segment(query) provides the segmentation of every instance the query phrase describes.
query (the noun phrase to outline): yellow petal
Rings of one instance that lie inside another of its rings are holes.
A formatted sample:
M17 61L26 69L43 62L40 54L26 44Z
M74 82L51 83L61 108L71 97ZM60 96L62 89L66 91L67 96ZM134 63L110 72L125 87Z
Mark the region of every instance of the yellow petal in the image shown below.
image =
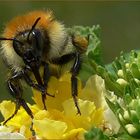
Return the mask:
M41 120L47 117L48 117L48 111L44 110L41 110L37 112L34 116L35 119L37 120Z
M79 106L81 113L81 115L78 114L77 116L77 109L74 104L73 99L68 99L70 100L66 100L63 104L64 108L64 113L67 119L69 119L75 128L82 128L86 130L90 129L93 125L91 118L94 113L96 112L96 108L93 102L92 102L85 100L85 101L80 99L78 100Z
M63 137L64 140L84 140L84 134L86 131L82 128L77 128L79 129L74 129L64 134Z
M66 123L68 128L67 129L68 131L75 128L75 126L71 120L72 119L70 119L63 114L63 112L58 111L60 110L53 109L51 110L47 110L49 111L44 110L40 110L39 112L35 114L34 119L37 120L44 120L42 119L46 118L57 121L61 121Z
M5 100L6 101L1 102L0 105L0 110L4 118L5 119L9 118L14 112L15 108L15 104L13 102Z
M92 125L93 125L97 127L102 124L104 119L103 115L104 111L102 108L97 109L92 115L91 120Z
M83 89L81 94L79 94L79 98L86 100L88 100L94 102L96 107L97 107L97 108L102 106L102 102L104 101L104 97L103 93L104 94L106 90L105 89L104 82L102 78L96 75L92 76L91 76L86 83L85 87Z
M62 138L62 136L66 130L67 128L67 127L66 123L59 121L51 120L46 118L42 120L34 120L34 127L38 136L41 138L48 139L58 139Z
M78 99L78 102L79 106L82 116L90 116L91 115L93 111L95 111L96 108L95 107L94 102L93 102L86 100L85 101L80 99ZM64 113L66 116L75 116L77 113L77 108L75 106L74 101L72 98L67 100L63 103Z
M41 93L38 91L34 89L32 89L33 91L34 96L32 98L39 108L42 109L43 107L42 98L41 97Z
M70 83L71 83L71 73L69 72L65 72L65 74L64 74L60 77L60 81L64 81Z
M45 102L45 103L47 107L47 109L52 108L54 108L62 111L62 104L61 104L62 102L70 97L71 97L71 85L66 82L61 81L61 82L57 79L55 77L51 77L51 78L48 84L47 92L50 94L55 95L55 97L53 97L47 96L47 98ZM43 109L43 106L41 94L39 91L33 89L33 93L34 95L33 99L37 105L38 105L40 109Z

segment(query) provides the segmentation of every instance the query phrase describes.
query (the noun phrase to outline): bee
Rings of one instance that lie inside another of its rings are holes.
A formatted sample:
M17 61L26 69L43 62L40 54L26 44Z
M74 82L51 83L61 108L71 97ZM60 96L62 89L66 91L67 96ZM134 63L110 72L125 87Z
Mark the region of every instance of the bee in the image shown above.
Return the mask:
M88 44L88 40L84 38L77 36L73 35L69 35L64 25L59 21L54 18L52 11L33 11L23 15L13 18L6 26L3 33L1 39L0 37L1 43L1 48L3 57L11 71L11 76L8 78L7 83L10 93L16 100L16 107L15 112L3 123L6 124L16 114L21 105L33 120L34 117L32 112L25 101L22 96L23 92L21 84L21 79L24 79L28 85L40 91L42 96L42 102L45 110L47 108L45 104L46 95L53 97L55 96L47 92L47 86L51 75L55 73L52 69L54 65L60 68L60 72L65 66L65 64L70 63L71 68L69 70L71 73L71 83L72 95L78 114L81 114L78 104L77 100L78 92L77 85L78 87L77 77L82 63L80 55L85 51ZM39 70L43 66L43 75L41 75ZM31 74L35 76L36 82L31 78ZM34 132L32 125L30 129ZM58 77L61 72L58 74L54 74Z

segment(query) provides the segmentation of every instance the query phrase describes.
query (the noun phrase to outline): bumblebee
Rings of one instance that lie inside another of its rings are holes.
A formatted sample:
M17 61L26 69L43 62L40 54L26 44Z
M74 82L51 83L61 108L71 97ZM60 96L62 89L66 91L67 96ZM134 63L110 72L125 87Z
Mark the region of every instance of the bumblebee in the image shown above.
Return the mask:
M1 48L3 57L11 71L11 77L7 79L7 84L11 94L16 100L16 108L14 113L3 123L6 124L17 112L21 105L32 119L34 118L32 112L22 97L23 91L20 82L21 79L24 79L28 85L40 91L42 96L42 102L44 106L44 109L48 109L45 104L46 95L54 97L52 94L47 92L47 86L51 75L55 74L58 78L61 74L61 69L65 68L65 64L70 63L71 68L69 70L71 73L71 82L72 96L74 100L75 105L77 109L77 113L81 114L78 106L77 99L78 92L77 87L78 83L77 80L77 76L80 69L81 63L81 55L85 50L88 45L88 40L84 38L69 35L66 30L63 24L55 19L53 15L52 11L34 11L28 13L24 15L18 16L12 19L6 26L3 33L2 37L0 38L1 42ZM58 75L55 71L52 66L56 66L61 68ZM30 75L33 74L37 82L34 82ZM39 70L43 66L43 75L41 75ZM32 132L33 130L32 126L31 128Z

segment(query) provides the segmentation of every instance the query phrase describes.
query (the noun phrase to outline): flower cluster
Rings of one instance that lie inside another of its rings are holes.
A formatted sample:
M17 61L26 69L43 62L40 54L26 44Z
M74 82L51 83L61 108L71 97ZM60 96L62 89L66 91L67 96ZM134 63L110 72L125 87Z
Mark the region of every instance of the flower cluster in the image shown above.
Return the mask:
M84 139L84 133L91 129L93 126L100 127L104 125L104 115L103 100L101 96L102 95L103 81L100 77L96 76L91 76L83 88L80 79L79 82L79 88L78 86L79 92L78 101L81 112L81 115L76 115L77 111L72 98L71 97L71 92L70 75L71 74L67 73L59 79L54 78L56 77L51 77L48 87L48 92L56 94L54 98L47 96L46 105L48 110L43 110L43 107L41 99L41 95L39 91L33 90L34 95L33 98L36 104L32 105L28 104L32 111L34 116L33 122L33 126L35 131L38 138L45 139L61 139L72 140L77 139L81 140ZM7 127L3 127L4 130L0 132L5 132L5 128L9 134L9 132L17 132L21 134L26 138L31 138L31 133L30 129L31 119L24 109L21 107L17 114L13 118L7 122ZM6 120L13 112L15 108L15 104L10 101L3 101L0 105L0 111Z
M105 80L105 84L108 91L108 94L106 94L106 100L109 106L112 110L118 119L121 125L121 126L127 133L128 134L134 138L140 138L140 62L140 54L139 52L131 51L131 53L129 54L124 54L122 53L120 57L116 59L113 63L105 68L98 66L93 62L91 62L92 64L95 68L97 73Z

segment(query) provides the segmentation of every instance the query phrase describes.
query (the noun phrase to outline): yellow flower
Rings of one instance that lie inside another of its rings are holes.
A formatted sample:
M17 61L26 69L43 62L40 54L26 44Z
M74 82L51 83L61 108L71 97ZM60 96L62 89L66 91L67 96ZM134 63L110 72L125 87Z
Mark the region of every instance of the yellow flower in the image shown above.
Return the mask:
M103 125L104 119L104 110L102 104L102 98L101 96L102 94L100 89L103 80L99 80L100 83L97 86L96 81L97 76L93 76L89 79L83 88L80 79L78 89L79 93L78 98L78 102L81 113L81 115L77 115L77 110L71 95L71 90L70 75L71 74L67 73L59 79L54 78L56 77L51 77L48 86L47 92L51 94L55 94L55 98L47 96L46 105L48 110L43 110L43 106L41 98L41 95L39 91L33 89L33 94L34 94L33 98L36 104L32 105L28 104L32 111L34 116L33 122L33 126L37 136L42 139L52 139L75 140L84 140L84 133L90 129L94 126L99 127ZM31 138L30 126L31 122L31 118L29 116L22 107L21 107L17 114L12 119L7 122L7 126L12 128L12 132L19 132L27 138ZM16 105L10 101L3 101L0 105L0 110L5 119L9 117L13 112Z

